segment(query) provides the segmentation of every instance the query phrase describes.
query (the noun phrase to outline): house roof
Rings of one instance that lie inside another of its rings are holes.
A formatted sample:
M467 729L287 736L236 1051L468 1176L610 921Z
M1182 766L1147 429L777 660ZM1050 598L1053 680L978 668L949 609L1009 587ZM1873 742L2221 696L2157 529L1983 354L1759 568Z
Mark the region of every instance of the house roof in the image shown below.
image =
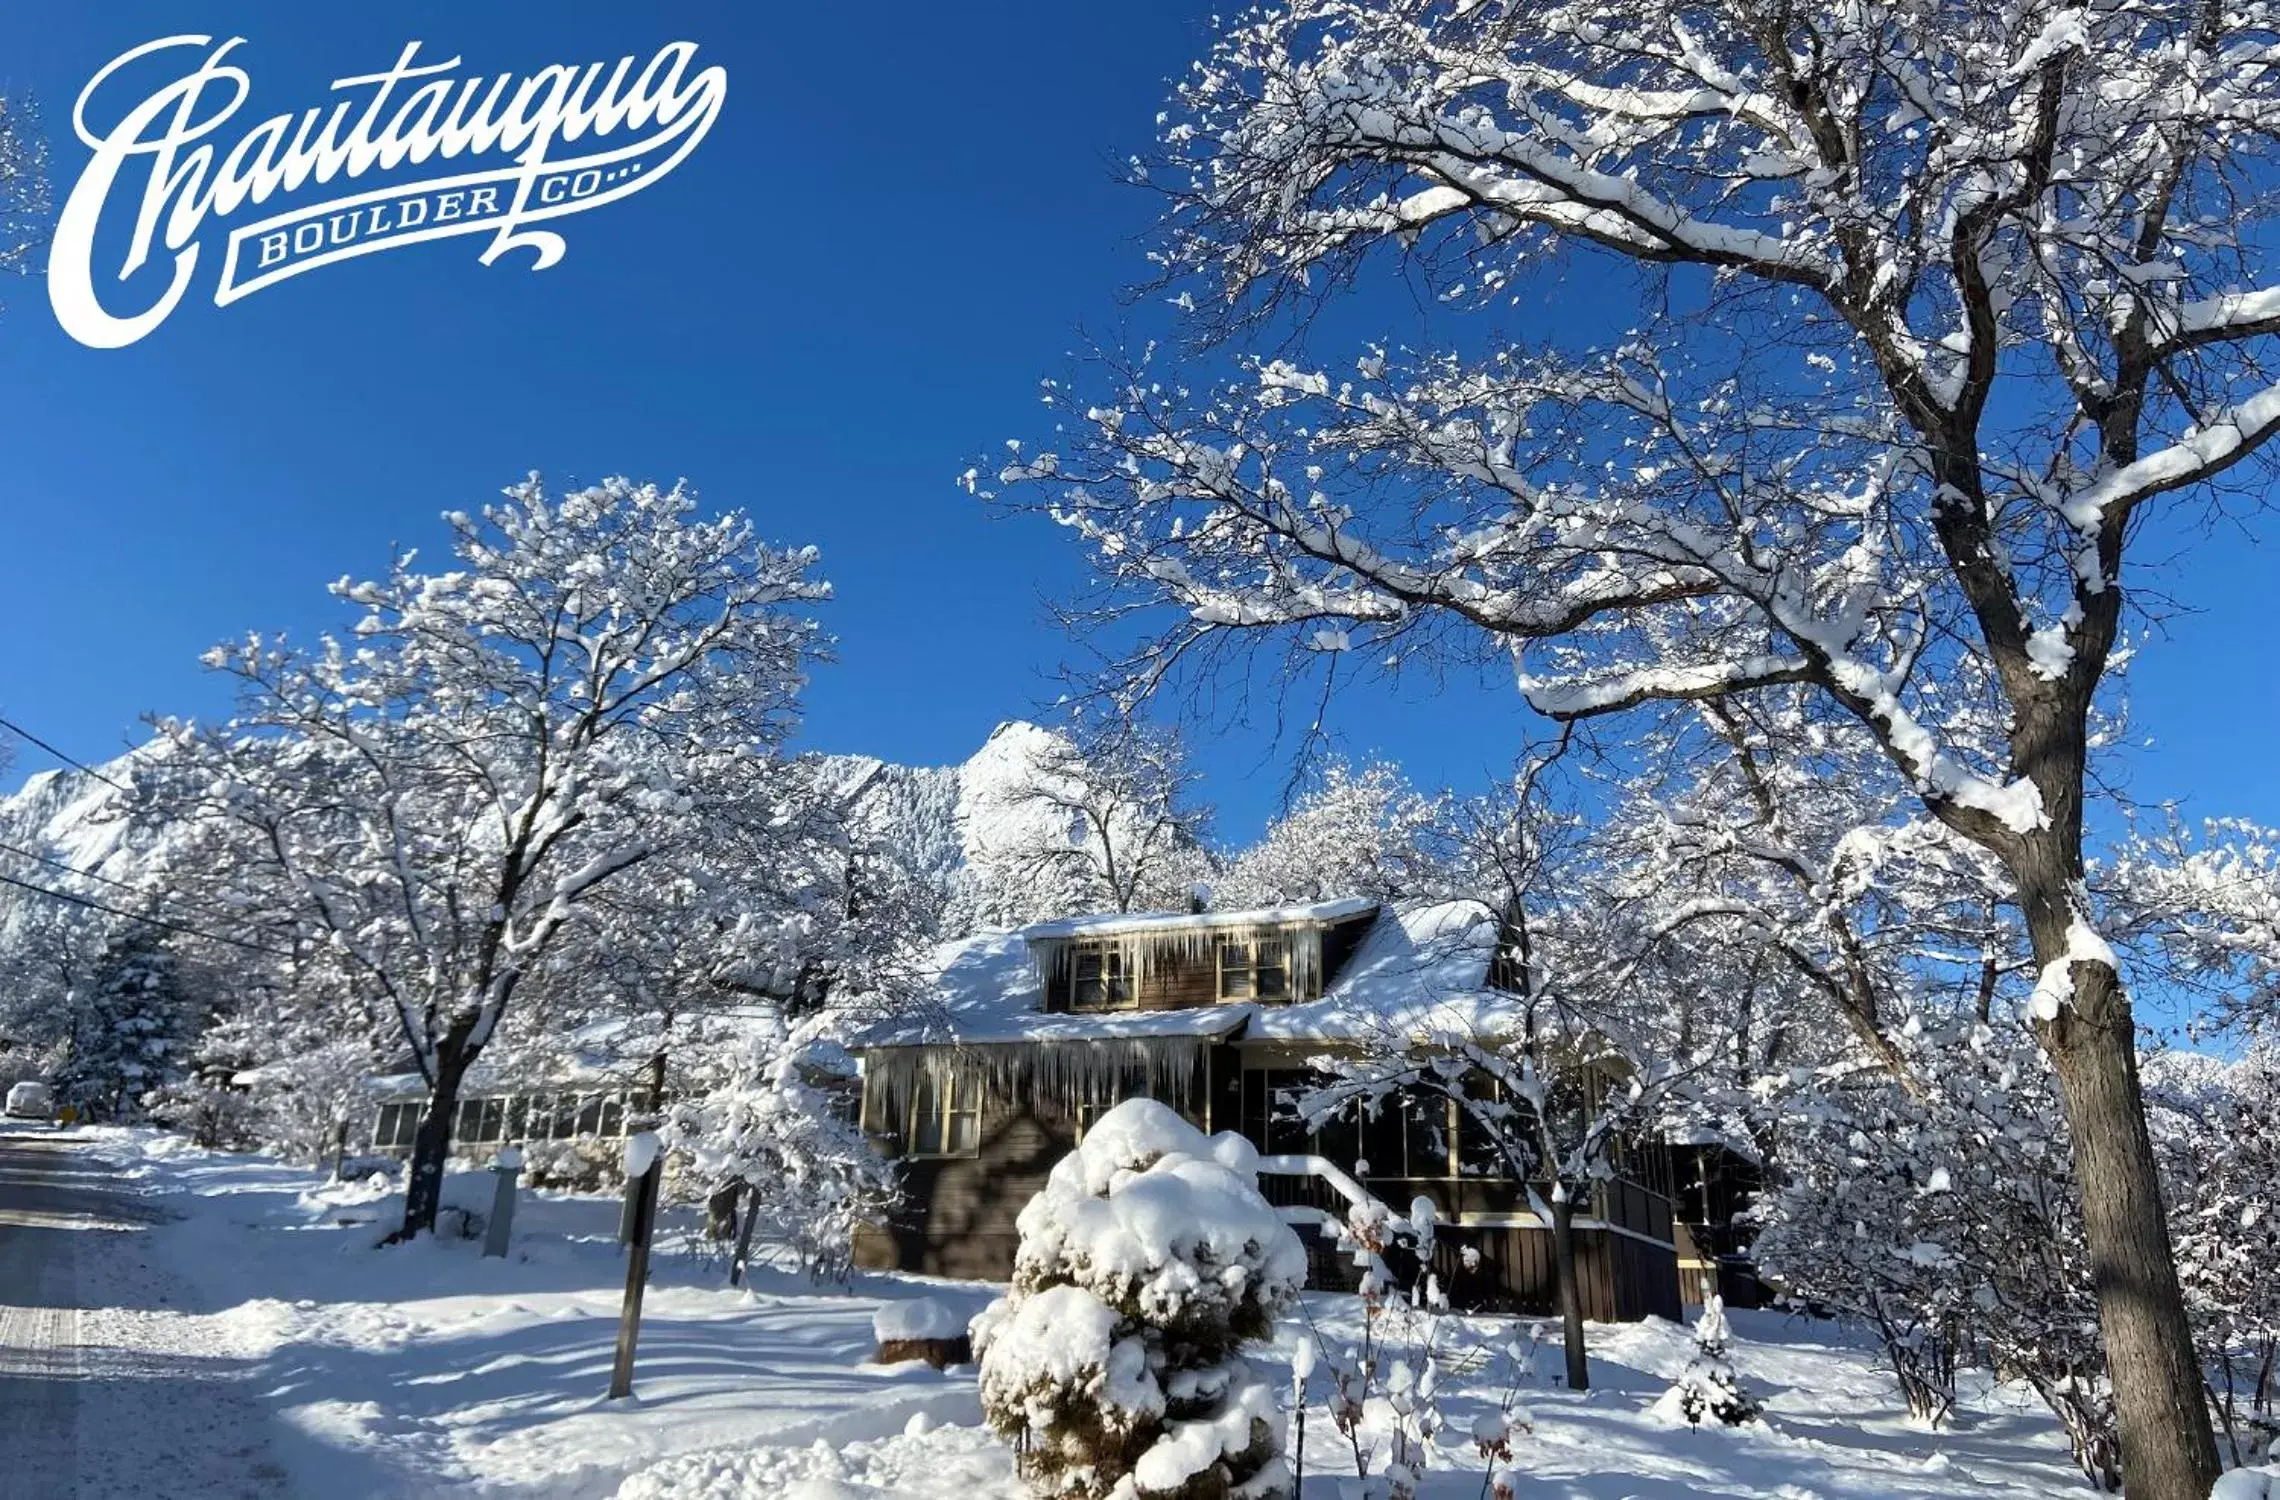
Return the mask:
M1207 931L1217 928L1331 923L1370 914L1380 904L1368 897L1351 897L1306 904L1232 911L1123 913L1098 914L1038 923L1019 929L1019 936L1032 940L1109 936L1129 933L1188 930Z
M1382 1034L1390 1028L1413 1034L1447 1030L1494 1030L1513 1012L1513 999L1485 988L1497 934L1496 917L1482 902L1460 901L1398 909L1359 898L1294 907L1186 916L1081 918L977 935L938 949L931 1005L925 1012L884 1023L854 1041L855 1048L1197 1038L1338 1041ZM1351 919L1375 909L1378 914L1355 952L1334 972L1321 999L1304 1003L1228 1002L1184 1009L1077 1014L1044 1012L1042 986L1029 941L1129 931L1133 922L1208 927Z
M1500 1031L1519 1020L1518 997L1488 988L1487 980L1499 933L1499 919L1484 902L1459 900L1384 912L1318 1000L1294 1005L1258 1005L1243 1036L1247 1040L1344 1041L1394 1034L1413 1036L1453 1031L1476 1036Z

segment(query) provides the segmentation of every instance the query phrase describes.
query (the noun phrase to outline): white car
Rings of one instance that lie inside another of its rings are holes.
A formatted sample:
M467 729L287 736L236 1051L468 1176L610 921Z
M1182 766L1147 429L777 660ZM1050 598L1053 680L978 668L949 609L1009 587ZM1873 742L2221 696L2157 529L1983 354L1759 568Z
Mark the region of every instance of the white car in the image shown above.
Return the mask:
M54 1117L54 1105L51 1091L46 1084L34 1081L16 1083L7 1093L4 1113L11 1118L50 1120Z

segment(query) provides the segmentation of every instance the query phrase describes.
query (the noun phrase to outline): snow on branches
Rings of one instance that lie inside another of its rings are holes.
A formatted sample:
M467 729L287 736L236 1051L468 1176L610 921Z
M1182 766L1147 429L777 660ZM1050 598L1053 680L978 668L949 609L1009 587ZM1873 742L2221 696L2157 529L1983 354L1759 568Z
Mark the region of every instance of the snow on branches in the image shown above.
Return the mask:
M843 1280L851 1266L854 1235L860 1227L881 1217L893 1199L893 1172L852 1118L853 1063L834 1045L771 1029L749 1037L705 1070L697 1092L671 1107L666 1138L688 1164L677 1186L692 1198L732 1192L748 1200L745 1213L769 1229L769 1238L790 1247L804 1271L818 1280Z
M2280 120L2280 4L2013 2L1967 8L1914 0L1845 5L1299 0L1233 18L1178 87L1148 179L1169 200L1157 260L1206 339L1261 335L1205 377L1170 368L1181 340L1111 363L1104 389L1048 394L1065 428L1051 449L1021 451L994 483L1064 523L1090 552L1102 591L1091 612L1121 688L1140 691L1279 643L1286 677L1351 659L1424 668L1506 654L1532 707L1572 723L1648 705L1750 699L1792 685L1863 730L1929 816L1999 860L2033 950L2038 1030L2061 1077L2098 1257L2134 1492L2160 1500L2202 1500L2215 1474L2130 1059L2136 1020L2109 942L2091 917L2083 846L2101 688L2118 662L2132 520L2161 497L2262 497L2251 473L2280 429L2280 392L2265 345L2280 331L2280 294L2267 287L2270 156ZM1563 294L1575 313L1530 347L1477 318L1436 329L1439 347L1317 352L1306 335L1311 308L1395 261L1413 289L1457 310ZM1612 268L1584 299L1555 278Z
M816 554L761 546L744 516L702 517L692 493L615 479L554 498L534 476L480 515L450 514L455 568L421 573L404 553L382 579L338 582L333 593L359 612L347 632L306 647L257 636L209 652L208 666L238 679L239 715L224 725L166 724L180 752L165 760L166 792L214 835L211 896L333 968L353 995L391 1018L432 1089L407 1195L406 1230L431 1224L456 1085L585 902L630 870L701 840L707 815L735 804L787 735L818 635L807 609L829 594L810 574Z
M1257 1191L1253 1148L1232 1133L1207 1138L1160 1103L1136 1098L1098 1119L1018 1217L1021 1238L1011 1291L975 1321L985 1419L1020 1451L1016 1466L1034 1494L1098 1500L1194 1500L1220 1496L1273 1500L1290 1494L1275 1393L1240 1358L1241 1345L1268 1336L1277 1315L1295 1300L1306 1275L1304 1248Z
M1656 1410L1672 1423L1699 1427L1707 1422L1737 1427L1758 1420L1762 1410L1759 1402L1744 1387L1730 1360L1731 1331L1720 1296L1707 1296L1694 1328L1695 1352L1673 1386L1657 1404Z

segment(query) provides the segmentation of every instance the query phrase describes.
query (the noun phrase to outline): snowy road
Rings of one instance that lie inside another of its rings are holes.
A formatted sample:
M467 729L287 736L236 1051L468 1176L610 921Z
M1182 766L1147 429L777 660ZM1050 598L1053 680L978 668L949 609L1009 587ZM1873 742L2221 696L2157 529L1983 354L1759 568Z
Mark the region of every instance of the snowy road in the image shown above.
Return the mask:
M0 1128L0 1500L130 1496L269 1496L279 1494L279 1472L267 1457L257 1414L225 1378L233 1372L166 1333L179 1314L167 1305L179 1292L168 1273L141 1253L155 1216L84 1143L68 1135L12 1125Z
M0 1452L9 1460L0 1470L0 1495L34 1494L37 1475L52 1492L73 1493L77 1487L76 1455L78 1351L77 1244L84 1231L79 1227L111 1206L103 1195L73 1181L73 1158L58 1137L0 1136Z

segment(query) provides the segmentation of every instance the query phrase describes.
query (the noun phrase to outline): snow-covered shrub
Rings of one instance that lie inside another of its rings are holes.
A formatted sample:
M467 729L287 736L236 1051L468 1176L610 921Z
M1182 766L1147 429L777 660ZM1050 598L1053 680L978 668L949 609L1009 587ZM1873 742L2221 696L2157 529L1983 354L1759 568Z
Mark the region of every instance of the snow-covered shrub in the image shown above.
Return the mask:
M2189 1053L2159 1053L2143 1063L2150 1126L2162 1164L2165 1203L2169 1204L2179 1273L2193 1321L2221 1437L2236 1463L2254 1461L2280 1440L2280 1410L2272 1376L2280 1357L2280 1167L2280 1052L2262 1041L2231 1063Z
M524 1146L523 1181L530 1187L594 1193L623 1185L623 1145L616 1141L585 1138L553 1141L531 1141Z
M1102 1115L1019 1215L1020 1242L1010 1292L974 1321L985 1418L1018 1452L1017 1469L1034 1494L1080 1500L1279 1500L1290 1493L1274 1394L1239 1355L1243 1344L1264 1338L1303 1286L1307 1260L1298 1239L1256 1190L1256 1152L1232 1133L1207 1137L1159 1102L1135 1098Z
M1670 1390L1658 1401L1656 1410L1667 1419L1698 1427L1709 1421L1731 1426L1756 1421L1761 1413L1760 1403L1743 1387L1731 1363L1729 1351L1731 1331L1723 1309L1722 1299L1714 1294L1707 1299L1695 1327L1695 1353Z
M2065 1428L2084 1476L2098 1489L2119 1489L2120 1473L2115 1404L2098 1330L2093 1281L2055 1077L2023 1028L1976 1023L1932 1027L1911 1021L1893 1035L1893 1057L1906 1078L1850 1064L1800 1072L1767 1091L1762 1101L1779 1125L1783 1181L1757 1205L1764 1226L1754 1249L1762 1270L1793 1294L1860 1319L1881 1332L1902 1383L1946 1381L1929 1415L1952 1403L1952 1361L1964 1340L1985 1348L1999 1374L2028 1382Z

